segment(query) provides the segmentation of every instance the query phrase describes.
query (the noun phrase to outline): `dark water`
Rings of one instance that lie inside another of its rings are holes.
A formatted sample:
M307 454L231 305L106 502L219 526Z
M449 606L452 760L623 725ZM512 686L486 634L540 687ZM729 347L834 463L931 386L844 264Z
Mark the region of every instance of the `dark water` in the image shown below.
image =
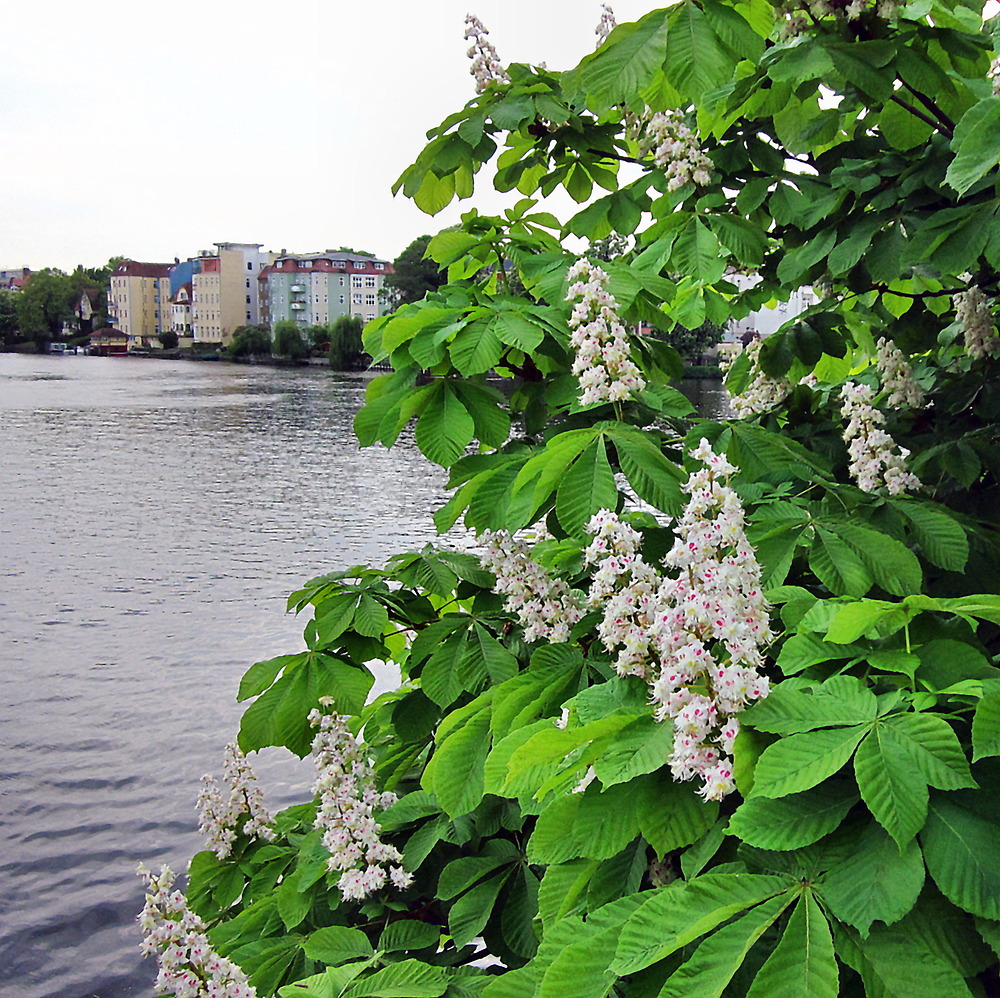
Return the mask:
M302 648L300 623L283 613L285 595L318 573L384 557L434 537L429 514L444 498L443 476L410 447L359 452L350 430L368 378L332 375L323 369L282 370L147 360L0 355L0 643L4 694L0 703L0 993L26 998L111 998L151 993L154 966L139 959L134 915L142 903L136 861L182 868L200 845L193 808L200 775L219 770L223 745L234 736L242 708L233 700L239 678L249 663ZM264 750L258 766L275 807L306 797L312 776L280 750Z

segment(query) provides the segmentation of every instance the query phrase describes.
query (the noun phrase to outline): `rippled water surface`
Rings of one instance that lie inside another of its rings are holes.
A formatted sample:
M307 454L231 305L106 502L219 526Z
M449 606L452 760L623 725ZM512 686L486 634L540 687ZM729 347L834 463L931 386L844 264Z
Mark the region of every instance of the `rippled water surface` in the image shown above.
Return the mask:
M332 374L322 369L287 370L120 358L0 356L0 628L4 690L0 707L0 991L24 998L148 995L155 967L138 956L134 916L142 901L135 861L168 862L180 870L199 845L193 806L201 773L220 768L221 750L236 730L241 709L233 699L241 673L254 661L301 649L300 624L284 614L284 596L312 575L385 556L433 537L430 513L444 498L443 476L404 442L392 451L357 449L350 428L368 377ZM265 750L259 768L276 807L307 795L311 775L278 750Z

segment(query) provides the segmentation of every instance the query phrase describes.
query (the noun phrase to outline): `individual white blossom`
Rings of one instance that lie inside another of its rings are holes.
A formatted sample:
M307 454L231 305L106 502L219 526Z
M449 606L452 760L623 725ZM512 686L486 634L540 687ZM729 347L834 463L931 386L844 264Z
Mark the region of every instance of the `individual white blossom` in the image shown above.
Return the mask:
M180 998L256 998L256 992L239 966L216 952L207 938L207 927L200 917L190 909L187 899L181 891L173 890L176 875L165 865L156 876L143 864L139 864L137 871L147 885L144 906L137 919L143 934L141 949L144 956L158 954L159 972L155 985L157 993L168 993Z
M731 349L719 355L719 365L725 375L740 354L745 353L748 357L750 368L747 386L742 392L731 396L731 405L738 418L745 418L767 412L782 402L793 388L791 382L784 377L776 378L766 374L760 366L759 356L763 340L755 337L742 351L738 344L734 344L735 350Z
M576 352L572 373L578 377L581 386L580 405L588 405L607 401L619 402L644 389L646 384L638 368L631 359L627 333L617 313L617 301L607 290L608 274L582 257L566 272L570 286L565 300L574 302L569 322L572 344Z
M481 539L485 548L481 560L484 567L495 575L497 580L495 590L506 597L506 608L517 615L524 628L524 639L528 642L541 638L553 643L563 643L569 640L570 630L583 616L582 608L566 584L561 580L553 579L539 563L530 557L527 546L505 530L483 532Z
M885 415L874 406L874 390L868 385L847 381L841 389L842 416L849 421L844 433L850 458L849 472L863 491L874 492L884 487L892 496L921 488L921 483L906 467L907 449L897 446L893 438L884 430Z
M510 78L499 59L497 51L487 38L489 31L476 16L469 14L465 20L465 40L473 40L467 54L472 61L470 71L475 78L477 94L483 92L491 82L510 83Z
M957 317L963 329L965 346L968 354L975 359L979 359L1000 354L1000 341L987 298L978 287L974 287L953 297L953 302L955 306Z
M910 365L898 347L891 341L883 337L877 341L876 365L884 390L888 393L887 404L894 407L901 405L916 407L922 405L924 398L924 391L914 379Z
M690 181L700 186L707 186L711 181L712 163L702 150L696 135L685 123L683 113L675 110L649 113L646 123L645 136L639 148L643 154L651 152L656 165L664 171L668 181L668 190L674 191Z
M601 18L595 32L598 37L597 47L601 46L616 26L617 24L612 8L608 3L603 3Z
M402 857L397 849L381 840L380 827L374 817L375 810L391 806L397 799L394 793L379 793L376 788L373 770L360 745L348 728L347 717L334 713L328 714L314 708L309 715L309 722L318 729L311 747L318 773L313 792L320 798L314 827L323 831L322 844L331 854L327 862L327 870L343 872L337 884L344 900L361 900L388 884L402 890L412 884L412 876L401 865ZM328 707L332 701L326 697L320 699L321 706Z
M248 760L235 743L229 743L224 749L223 764L226 784L230 792L225 799L216 780L208 774L202 777L202 789L198 797L199 831L207 836L209 848L213 850L220 860L230 856L243 817L242 830L248 837L273 840L275 836L272 817L264 805L263 796L256 777Z
M691 474L683 488L690 498L675 526L675 544L662 561L669 574L658 575L638 556L638 536L606 509L595 516L588 528L604 548L588 548L587 561L599 564L592 596L606 599L600 634L609 651L620 651L616 666L622 671L644 676L650 684L655 719L674 723L674 743L669 762L675 780L702 779L700 792L706 799L719 800L734 788L731 752L739 727L736 715L750 703L769 694L769 681L763 673L763 649L772 639L756 555L745 535L743 505L728 481L736 469L704 440L690 454L705 466Z

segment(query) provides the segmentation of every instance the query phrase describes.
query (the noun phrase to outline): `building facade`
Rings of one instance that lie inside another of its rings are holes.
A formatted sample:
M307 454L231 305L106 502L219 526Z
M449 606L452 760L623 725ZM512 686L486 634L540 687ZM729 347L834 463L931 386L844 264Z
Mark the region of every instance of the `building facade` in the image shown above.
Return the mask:
M225 345L230 342L235 331L239 326L260 324L259 275L273 260L274 254L261 251L261 244L215 243L215 252L206 251L193 261L191 280L191 333L195 342Z
M277 322L290 319L303 326L325 325L342 316L358 316L367 323L382 313L381 293L385 276L393 273L392 265L386 261L340 250L312 254L281 255L259 274L261 313L261 322L272 327Z
M156 341L160 333L171 329L172 323L169 264L147 263L125 260L118 265L110 278L108 296L108 307L109 324L127 336L129 349L144 348L158 345Z

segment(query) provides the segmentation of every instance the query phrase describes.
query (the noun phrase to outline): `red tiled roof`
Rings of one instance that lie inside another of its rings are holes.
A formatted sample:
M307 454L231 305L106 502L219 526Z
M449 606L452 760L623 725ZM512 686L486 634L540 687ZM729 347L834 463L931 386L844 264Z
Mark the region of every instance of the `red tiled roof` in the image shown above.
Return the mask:
M120 263L115 270L112 276L134 276L152 278L162 278L168 277L173 264L145 263L127 260Z

